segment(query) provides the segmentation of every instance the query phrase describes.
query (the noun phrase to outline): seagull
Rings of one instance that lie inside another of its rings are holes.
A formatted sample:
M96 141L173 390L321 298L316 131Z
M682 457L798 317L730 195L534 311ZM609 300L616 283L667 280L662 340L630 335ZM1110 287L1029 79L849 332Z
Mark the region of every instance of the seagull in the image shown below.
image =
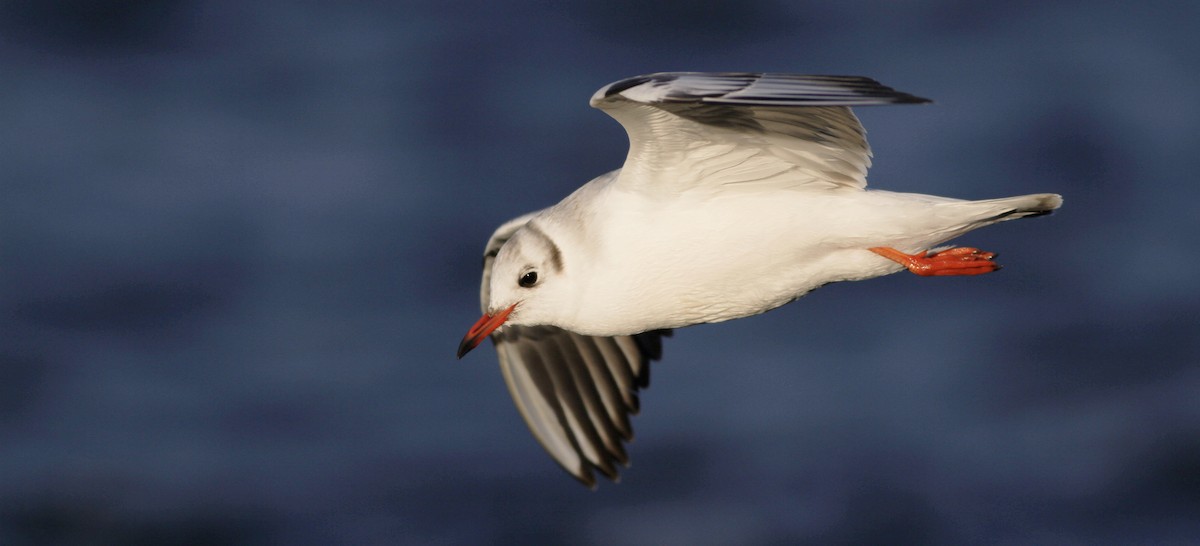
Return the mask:
M648 385L650 362L662 358L662 340L675 328L747 317L775 309L831 282L864 280L906 270L921 276L978 275L998 270L993 253L967 247L937 247L967 232L1003 221L1048 214L1062 205L1058 194L1037 194L974 201L865 188L871 154L862 126L849 107L930 102L863 77L757 73L672 72L633 77L603 86L589 103L619 121L628 134L630 148L623 167L593 179L553 206L506 222L495 231L485 247L481 292L482 315L458 345L459 359L490 336L497 351L502 374L517 407L534 436L559 465L585 485L595 488L595 472L618 482L618 467L630 464L624 444L634 438L629 418L639 410L638 391Z

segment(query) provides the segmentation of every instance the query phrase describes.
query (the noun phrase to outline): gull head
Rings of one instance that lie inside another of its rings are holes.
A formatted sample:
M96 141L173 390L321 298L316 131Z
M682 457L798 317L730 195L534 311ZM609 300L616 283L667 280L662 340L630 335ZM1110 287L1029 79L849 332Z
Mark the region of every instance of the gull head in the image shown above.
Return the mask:
M499 250L492 265L489 277L485 281L486 312L470 329L460 344L458 352L459 358L477 346L494 331L506 324L517 325L554 325L565 309L562 295L566 285L563 281L564 268L562 251L550 236L537 225L531 222L514 234Z

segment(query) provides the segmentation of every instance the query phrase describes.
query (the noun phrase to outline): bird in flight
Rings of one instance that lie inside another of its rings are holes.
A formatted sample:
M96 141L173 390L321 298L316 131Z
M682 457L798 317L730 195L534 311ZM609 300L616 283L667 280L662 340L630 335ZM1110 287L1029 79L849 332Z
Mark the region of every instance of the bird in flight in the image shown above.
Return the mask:
M1047 214L1062 205L1059 194L1037 194L974 201L867 189L865 179L871 156L864 129L849 107L930 102L863 77L756 73L675 73L650 74L617 81L596 91L589 103L622 123L631 145L623 167L593 179L553 206L506 222L495 231L485 247L481 293L482 316L460 342L459 358L491 336L509 392L534 436L565 470L589 487L595 487L594 471L616 481L619 465L629 465L624 443L633 439L629 416L638 412L638 389L648 386L649 362L661 358L662 340L672 329L751 316L779 307L831 282L862 280L906 270L922 276L976 275L998 270L993 253L965 247L935 248L971 230L1004 221Z

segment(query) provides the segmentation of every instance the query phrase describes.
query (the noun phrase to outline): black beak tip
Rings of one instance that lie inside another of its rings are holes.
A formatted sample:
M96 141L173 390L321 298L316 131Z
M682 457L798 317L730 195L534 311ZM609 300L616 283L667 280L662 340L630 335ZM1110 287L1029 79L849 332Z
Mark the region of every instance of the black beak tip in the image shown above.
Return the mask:
M469 338L464 338L461 342L458 348L457 353L457 358L460 359L474 348L477 344L472 343L473 340Z

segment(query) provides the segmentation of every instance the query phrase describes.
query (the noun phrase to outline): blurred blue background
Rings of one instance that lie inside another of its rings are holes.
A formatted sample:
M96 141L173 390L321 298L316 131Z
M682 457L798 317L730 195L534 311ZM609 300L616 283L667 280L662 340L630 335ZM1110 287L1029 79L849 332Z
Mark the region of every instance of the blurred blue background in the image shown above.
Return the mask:
M1182 543L1200 541L1200 240L1197 133L1200 117L1200 4L1192 2L817 2L679 1L344 3L22 0L0 7L0 544L533 544L984 543L1027 544ZM1060 214L976 231L958 242L1000 252L1005 271L978 278L925 279L907 275L829 287L762 317L677 331L653 374L622 483L589 492L560 470L531 438L508 396L489 347L456 362L456 343L478 315L479 258L491 229L506 219L553 203L587 180L622 163L627 142L618 124L586 104L593 90L622 77L665 70L777 71L863 75L935 101L933 105L859 109L876 151L873 187L971 198L1054 191L1067 197Z

